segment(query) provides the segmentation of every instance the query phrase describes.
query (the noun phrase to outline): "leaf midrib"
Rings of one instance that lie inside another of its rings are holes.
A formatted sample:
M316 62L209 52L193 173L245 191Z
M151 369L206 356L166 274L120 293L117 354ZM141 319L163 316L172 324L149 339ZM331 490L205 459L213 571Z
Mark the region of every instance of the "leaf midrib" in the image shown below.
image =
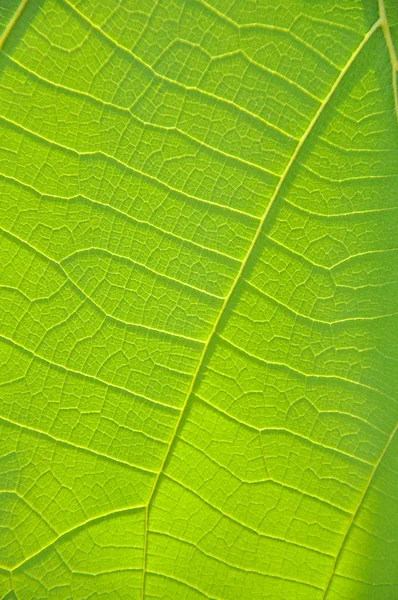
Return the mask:
M172 435L166 452L146 505L145 530L143 565L142 590L141 599L145 597L145 582L147 550L149 507L156 490L159 479L164 469L189 401L212 340L216 333L220 322L253 252L268 216L291 169L299 153L327 105L347 72L361 51L373 34L383 23L380 17L370 29L351 56L336 79L329 92L323 101L297 145L277 184L265 211L259 223L251 244L227 295L224 300L219 313L207 340L205 343L183 405Z

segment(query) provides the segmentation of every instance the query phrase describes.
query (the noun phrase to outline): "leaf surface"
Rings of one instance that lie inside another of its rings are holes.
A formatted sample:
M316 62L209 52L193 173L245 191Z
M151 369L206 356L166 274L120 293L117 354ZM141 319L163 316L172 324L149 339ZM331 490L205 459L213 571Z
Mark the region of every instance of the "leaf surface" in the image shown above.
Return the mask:
M0 381L1 505L0 594L4 600L81 600L91 598L221 600L392 600L398 593L397 445L398 329L398 184L397 87L398 6L394 0L281 1L171 0L25 0L0 6Z

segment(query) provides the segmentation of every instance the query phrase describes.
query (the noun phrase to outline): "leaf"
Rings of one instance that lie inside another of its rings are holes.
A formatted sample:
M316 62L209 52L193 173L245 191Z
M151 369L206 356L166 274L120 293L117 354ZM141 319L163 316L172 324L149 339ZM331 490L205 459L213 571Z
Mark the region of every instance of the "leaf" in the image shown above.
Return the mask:
M150 599L389 600L397 597L397 463L398 203L397 68L398 6L394 0L281 1L169 0L27 0L3 2L0 12L0 120L1 322L0 339L1 507L0 591L2 599Z

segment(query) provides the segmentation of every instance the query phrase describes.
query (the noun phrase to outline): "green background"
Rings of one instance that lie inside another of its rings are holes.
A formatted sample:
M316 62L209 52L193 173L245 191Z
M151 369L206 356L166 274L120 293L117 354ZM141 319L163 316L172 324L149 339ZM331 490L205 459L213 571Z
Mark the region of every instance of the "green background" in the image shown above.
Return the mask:
M392 600L398 597L397 439L398 335L398 154L395 44L398 40L398 4L368 0L255 0L30 0L21 4L3 1L0 10L0 406L0 597L6 600L154 599L273 600Z

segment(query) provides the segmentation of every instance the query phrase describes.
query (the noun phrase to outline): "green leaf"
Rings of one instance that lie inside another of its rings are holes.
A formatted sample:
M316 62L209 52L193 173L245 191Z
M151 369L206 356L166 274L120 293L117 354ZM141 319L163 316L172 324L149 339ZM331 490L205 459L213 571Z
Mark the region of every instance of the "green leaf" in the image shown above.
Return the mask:
M395 0L280 0L22 0L3 0L0 10L0 382L1 504L0 597L9 600L157 599L184 600L393 600L398 594L397 440L398 336L398 182L397 89L398 5Z

